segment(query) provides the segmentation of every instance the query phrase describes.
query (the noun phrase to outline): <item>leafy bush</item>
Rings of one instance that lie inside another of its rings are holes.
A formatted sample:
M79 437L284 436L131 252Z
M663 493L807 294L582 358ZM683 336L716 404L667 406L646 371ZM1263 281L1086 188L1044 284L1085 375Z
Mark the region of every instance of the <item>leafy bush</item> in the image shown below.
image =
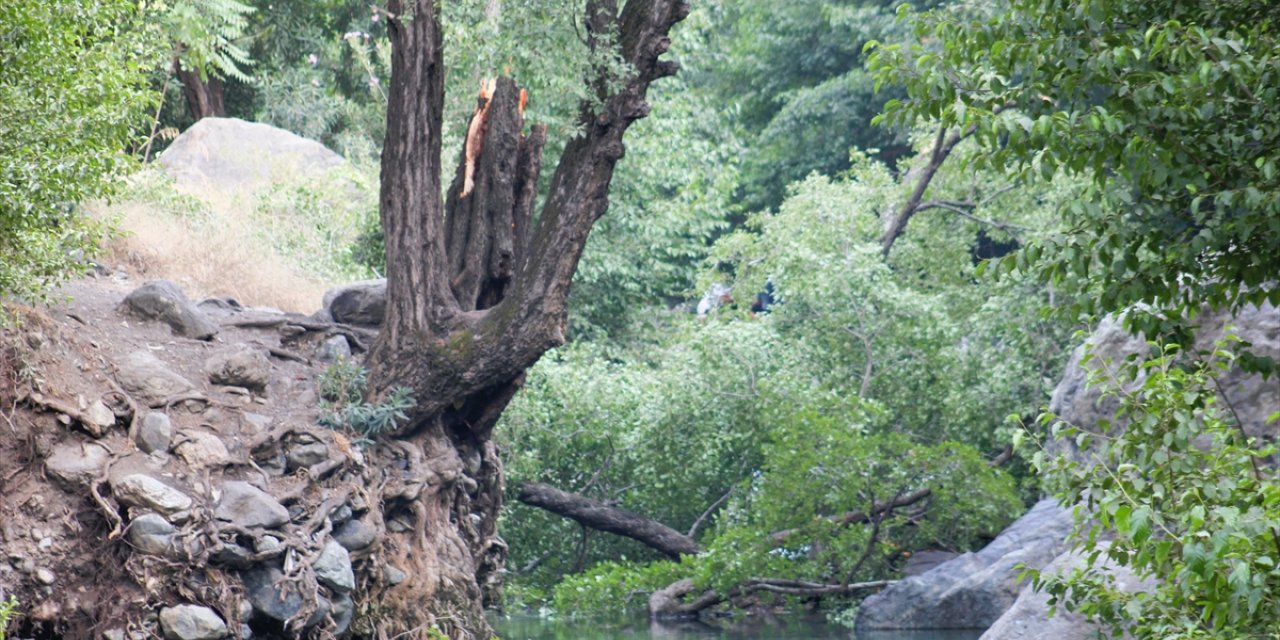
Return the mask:
M123 1L58 0L38 3L0 2L0 29L4 43L0 48L0 294L38 295L48 286L77 272L83 266L83 257L111 232L109 226L83 216L75 205L109 193L133 162L124 152L137 142L135 131L147 109L154 105L154 95L146 88L146 62L154 50L143 34L136 3Z
M1237 360L1233 338L1204 359L1192 359L1177 345L1152 343L1156 357L1126 362L1114 378L1098 372L1091 381L1120 401L1114 422L1101 424L1102 433L1095 436L1045 413L1041 423L1053 424L1054 438L1077 438L1085 446L1096 440L1096 452L1085 462L1036 454L1037 465L1060 482L1064 502L1078 504L1074 547L1085 556L1084 566L1058 575L1036 574L1036 586L1051 593L1051 602L1098 619L1117 634L1126 633L1140 639L1274 638L1280 603L1280 486L1260 462L1276 455L1277 445L1245 435L1229 404L1224 405L1215 381ZM1107 563L1126 568L1154 585L1135 593L1118 589Z

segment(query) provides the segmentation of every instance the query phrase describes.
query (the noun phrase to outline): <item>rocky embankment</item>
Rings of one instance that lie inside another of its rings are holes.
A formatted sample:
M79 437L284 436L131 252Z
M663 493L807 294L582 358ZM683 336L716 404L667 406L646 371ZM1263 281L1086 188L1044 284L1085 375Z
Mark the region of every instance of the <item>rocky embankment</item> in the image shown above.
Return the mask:
M73 283L58 293L71 301L41 309L18 310L19 325L4 332L0 379L6 437L0 440L0 531L6 557L0 559L0 586L20 602L19 633L61 632L67 637L207 639L229 637L270 637L286 630L316 629L341 636L357 614L356 592L392 588L406 577L378 545L384 529L407 524L382 521L375 491L388 475L372 470L352 434L320 427L317 382L328 363L366 348L372 330L273 310L247 309L226 298L192 303L174 284L162 281L135 287L118 277Z

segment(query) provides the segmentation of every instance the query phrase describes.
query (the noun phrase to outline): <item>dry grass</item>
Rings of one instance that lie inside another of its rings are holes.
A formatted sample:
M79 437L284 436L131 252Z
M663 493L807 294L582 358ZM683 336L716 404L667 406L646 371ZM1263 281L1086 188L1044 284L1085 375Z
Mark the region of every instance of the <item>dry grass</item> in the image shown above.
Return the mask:
M111 242L107 248L109 263L126 266L135 277L148 279L163 278L175 281L193 298L212 296L231 296L243 304L268 306L290 311L309 313L320 308L321 299L328 284L291 266L265 242L239 225L194 224L153 208L145 203L132 202L111 207L124 234Z
M307 269L297 255L283 255L263 232L264 228L277 235L308 226L301 220L293 225L287 216L265 214L248 203L180 194L163 176L146 171L132 177L131 186L115 203L97 203L89 208L96 217L112 220L122 233L104 247L107 263L127 267L133 277L144 279L168 278L181 286L190 297L229 296L246 305L265 306L305 313L319 309L324 291L344 276L320 275L317 268ZM312 267L325 260L324 251L313 246L306 257Z

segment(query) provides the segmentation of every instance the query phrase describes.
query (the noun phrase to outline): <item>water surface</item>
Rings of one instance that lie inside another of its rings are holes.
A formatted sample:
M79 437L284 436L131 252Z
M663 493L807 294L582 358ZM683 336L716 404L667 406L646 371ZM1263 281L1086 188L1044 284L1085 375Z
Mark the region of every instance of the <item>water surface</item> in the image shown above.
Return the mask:
M848 628L826 622L823 618L801 617L756 618L712 623L652 623L642 620L606 624L575 621L546 620L535 616L517 614L491 620L501 640L823 640L977 640L982 631L879 631L856 635Z

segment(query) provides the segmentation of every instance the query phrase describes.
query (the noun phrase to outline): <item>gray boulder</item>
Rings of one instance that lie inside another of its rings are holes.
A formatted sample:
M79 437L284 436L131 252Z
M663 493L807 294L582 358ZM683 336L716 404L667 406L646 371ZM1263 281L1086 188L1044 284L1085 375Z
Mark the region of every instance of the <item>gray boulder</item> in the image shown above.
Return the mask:
M151 453L157 451L166 451L169 446L172 434L172 427L170 419L164 412L150 412L143 416L139 424L135 442L140 450L146 453Z
M1072 525L1071 511L1060 507L1052 498L1040 502L980 551L961 555L922 574L905 578L865 600L860 607L856 626L858 630L897 629L986 629L1013 604L1021 589L1018 579L1021 564L1035 569L1047 565L1065 549L1064 541Z
M347 549L335 541L329 540L312 566L318 581L339 592L351 592L355 586L355 580L350 558Z
M271 365L265 351L241 344L218 351L206 360L205 369L210 381L215 384L241 387L260 393L265 391L271 379Z
M91 442L69 442L54 447L45 462L46 470L52 478L68 491L76 491L94 481L103 471L111 456L105 447Z
M174 180L177 187L187 193L206 194L234 193L246 195L278 183L290 182L343 166L345 162L340 156L319 143L271 126L232 118L203 118L178 136L159 158L159 163Z
M112 492L122 502L132 506L145 507L169 516L188 510L192 504L191 498L181 491L172 487L165 483L146 474L133 473L112 482Z
M1053 616L1049 615L1048 594L1036 592L1030 585L1026 585L1011 608L982 635L980 640L1093 640L1107 635L1098 627L1080 615L1058 606ZM1140 580L1126 568L1107 563L1106 567L1116 579L1116 586L1123 591L1134 592L1150 588L1152 582ZM1060 556L1042 570L1047 574L1061 573L1083 565L1083 557L1076 552L1067 552Z
M323 309L333 321L348 324L370 326L379 326L384 321L386 302L386 279L376 279L352 283L332 288L325 293L323 300Z
M121 386L139 402L149 407L164 406L169 398L196 389L193 384L168 368L165 364L147 351L137 351L128 355L119 363L116 377Z
M1096 431L1099 421L1113 416L1118 404L1114 397L1103 399L1100 387L1087 386L1090 372L1114 370L1130 355L1147 353L1148 349L1144 339L1132 337L1115 317L1106 317L1086 342L1093 359L1087 364L1082 364L1086 345L1077 348L1051 398L1050 410L1066 422L1090 431ZM1204 312L1197 320L1200 327L1196 335L1195 347L1199 350L1211 350L1216 342L1222 338L1228 325L1235 327L1231 333L1252 344L1250 349L1254 354L1280 360L1280 310L1270 304L1246 307L1233 316L1225 312ZM1280 404L1280 385L1232 367L1219 382L1231 405L1239 415L1246 432L1253 436L1274 435L1276 428L1267 426L1266 419ZM1075 439L1064 439L1051 444L1051 452L1081 458ZM1127 384L1132 389L1140 381Z
M218 333L219 326L189 300L177 285L167 280L158 280L144 284L126 296L121 308L126 312L145 319L161 321L170 326L175 334L201 340L208 340Z
M227 628L225 622L209 608L195 605L180 605L162 609L159 616L161 629L168 640L217 640L227 635Z
M231 481L222 485L222 495L215 507L214 514L215 518L233 523L246 528L255 527L275 528L289 522L289 514L287 509L267 493L245 482L239 481Z

